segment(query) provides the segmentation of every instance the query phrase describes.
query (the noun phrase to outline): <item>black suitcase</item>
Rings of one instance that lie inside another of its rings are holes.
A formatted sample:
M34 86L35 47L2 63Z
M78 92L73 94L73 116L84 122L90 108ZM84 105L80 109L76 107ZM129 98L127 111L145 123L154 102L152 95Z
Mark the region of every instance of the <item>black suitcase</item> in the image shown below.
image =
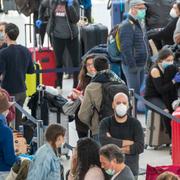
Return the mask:
M99 23L100 24L91 24L83 26L80 27L80 33L81 43L83 54L85 54L88 50L97 45L101 44L105 44L107 41L108 32L108 28L105 26Z

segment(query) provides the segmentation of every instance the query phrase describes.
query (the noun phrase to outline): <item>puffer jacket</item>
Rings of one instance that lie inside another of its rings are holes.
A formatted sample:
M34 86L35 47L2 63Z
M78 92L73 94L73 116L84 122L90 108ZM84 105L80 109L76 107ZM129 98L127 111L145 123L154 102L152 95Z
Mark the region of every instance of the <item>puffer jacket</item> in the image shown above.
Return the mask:
M123 82L117 75L110 70L105 70L98 72L94 78L93 77L92 81L86 88L83 101L80 107L78 114L79 119L84 123L88 125L88 126L92 132L92 135L94 135L98 134L99 130L99 122L100 122L98 113L100 110L101 103L102 99L102 83L112 82L113 81Z
M77 0L73 0L73 5L68 7L66 2L66 7L67 17L66 21L68 21L69 26L71 35L71 39L72 39L78 36L78 29L77 22L79 21L80 15L79 8L79 4ZM48 8L48 13L50 16L48 22L47 28L47 32L50 36L51 35L54 29L54 19L55 21L54 11L58 3L58 1L56 0L43 0L40 5L39 10L39 14L38 19L44 19L44 15L47 13L45 13L47 10ZM68 33L70 32L65 32Z
M170 19L169 13L171 8L172 8L173 3L177 0L145 0L147 6L146 21L147 28L148 30L156 28L162 28L167 25Z
M141 26L138 21L134 19L130 14L128 18L128 19L124 21L123 22L119 33L121 45L122 59L122 63L126 65L130 68L135 68L133 67L139 66L141 67L145 65L149 57L149 48L148 41L146 33L141 27Z

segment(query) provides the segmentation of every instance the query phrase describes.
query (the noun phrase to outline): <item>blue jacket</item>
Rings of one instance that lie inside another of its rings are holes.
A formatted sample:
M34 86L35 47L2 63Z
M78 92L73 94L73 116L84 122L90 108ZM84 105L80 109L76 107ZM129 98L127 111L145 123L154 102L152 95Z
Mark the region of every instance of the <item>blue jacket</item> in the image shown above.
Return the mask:
M54 151L50 145L51 144L47 143L40 147L36 153L33 160L30 165L28 174L27 179L28 180L61 180L60 171L60 161L59 157L57 157Z
M143 32L143 31L139 23L139 22L129 15L128 19L124 20L120 29L120 37L121 47L122 57L123 55L122 63L123 63L131 68L133 68L137 66L144 66L149 57L149 49L148 40L146 34L146 32Z
M4 117L1 113L0 116L0 171L10 171L11 168L14 163L17 159L17 156L15 154L13 140L13 136L12 131L7 125L5 115Z

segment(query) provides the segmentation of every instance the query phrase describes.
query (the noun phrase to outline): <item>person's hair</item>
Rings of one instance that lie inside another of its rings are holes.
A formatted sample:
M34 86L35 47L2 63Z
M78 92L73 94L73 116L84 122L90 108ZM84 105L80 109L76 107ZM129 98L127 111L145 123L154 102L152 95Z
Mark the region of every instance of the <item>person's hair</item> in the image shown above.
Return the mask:
M7 33L7 34L10 39L11 40L15 41L17 38L19 34L19 29L15 24L11 23L7 23L5 26L5 33Z
M99 72L100 71L104 70L109 69L109 62L107 58L105 56L101 55L97 55L94 59L94 68L97 69L95 70Z
M173 52L171 51L172 50L166 47L163 48L159 51L158 56L156 63L160 63L161 62L169 56L174 56Z
M99 154L99 146L93 139L87 138L82 138L78 140L77 145L77 161L78 159L77 175L79 180L83 180L85 176L85 175L91 166L95 165L99 167L100 167Z
M180 2L177 2L176 4L179 12L180 14Z
M87 75L87 71L86 64L89 59L94 59L95 55L94 54L90 54L87 56L86 57L82 62L81 71L80 69L79 78L79 86L81 90L85 90L86 86L90 83L91 79L92 78Z
M47 129L45 135L47 141L52 143L51 144L52 146L54 146L52 147L56 149L55 144L56 141L59 136L63 136L64 138L66 130L63 126L62 126L58 124L51 124Z
M161 174L157 177L157 180L179 180L180 178L176 175L174 173L170 172L166 171L168 172L165 172Z
M120 149L117 145L113 144L109 144L107 145L106 145L100 148L99 154L103 156L110 161L114 160L115 159L118 164L123 163L124 161L124 157Z
M4 26L8 23L7 22L3 22L5 21L1 22L0 21L0 26Z

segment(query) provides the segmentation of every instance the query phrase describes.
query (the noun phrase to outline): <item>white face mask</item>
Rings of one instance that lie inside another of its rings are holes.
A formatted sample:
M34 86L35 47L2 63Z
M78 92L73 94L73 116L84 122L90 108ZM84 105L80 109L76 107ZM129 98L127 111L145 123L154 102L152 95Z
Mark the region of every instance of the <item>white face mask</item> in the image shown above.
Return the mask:
M95 73L91 74L93 73L87 73L89 72L85 73L88 74L86 75L92 78L95 77L96 74Z
M116 115L119 117L124 117L127 113L128 107L125 105L121 103L122 104L118 104L115 108Z
M177 14L174 8L172 8L170 12L170 16L173 18L176 18L177 16Z

